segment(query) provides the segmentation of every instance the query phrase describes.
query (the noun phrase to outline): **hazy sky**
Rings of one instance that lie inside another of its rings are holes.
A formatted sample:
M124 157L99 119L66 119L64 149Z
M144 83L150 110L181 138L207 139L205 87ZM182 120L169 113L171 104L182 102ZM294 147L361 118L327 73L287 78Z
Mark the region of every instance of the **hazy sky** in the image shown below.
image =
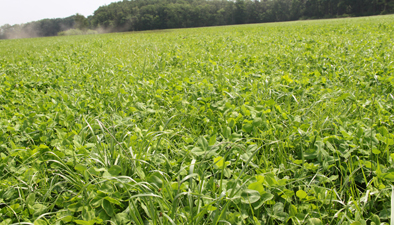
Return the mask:
M7 24L13 25L14 24L24 23L47 18L60 18L67 17L73 15L77 13L81 14L85 16L92 15L99 6L106 5L112 2L117 2L121 0L0 0L0 26Z

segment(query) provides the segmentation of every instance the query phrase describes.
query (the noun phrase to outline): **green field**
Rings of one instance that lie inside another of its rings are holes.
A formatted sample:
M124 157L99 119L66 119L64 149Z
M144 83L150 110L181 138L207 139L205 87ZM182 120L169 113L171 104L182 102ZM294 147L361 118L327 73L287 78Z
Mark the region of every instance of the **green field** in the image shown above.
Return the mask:
M394 175L394 15L373 17L230 26L82 36L42 38L0 41L0 224L205 224L378 224L390 222L391 187Z

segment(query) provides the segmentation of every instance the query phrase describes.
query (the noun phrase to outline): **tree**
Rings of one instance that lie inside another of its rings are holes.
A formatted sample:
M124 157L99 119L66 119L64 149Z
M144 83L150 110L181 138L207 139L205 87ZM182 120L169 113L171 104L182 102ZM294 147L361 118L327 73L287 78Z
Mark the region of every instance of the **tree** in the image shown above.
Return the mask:
M74 23L74 28L82 30L87 30L89 26L89 21L85 18L86 17L82 15L77 13L74 17L75 25Z
M246 8L245 1L243 0L236 0L235 7L236 7L235 12L235 23L237 24L241 24L245 23L246 19Z

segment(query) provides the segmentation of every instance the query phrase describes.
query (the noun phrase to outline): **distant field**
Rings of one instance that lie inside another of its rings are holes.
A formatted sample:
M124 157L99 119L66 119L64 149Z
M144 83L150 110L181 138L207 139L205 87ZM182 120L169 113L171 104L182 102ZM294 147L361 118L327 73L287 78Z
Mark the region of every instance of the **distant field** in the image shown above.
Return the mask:
M0 224L187 224L378 224L390 222L391 187L394 177L394 15L385 16L185 29L83 36L57 37L0 41Z

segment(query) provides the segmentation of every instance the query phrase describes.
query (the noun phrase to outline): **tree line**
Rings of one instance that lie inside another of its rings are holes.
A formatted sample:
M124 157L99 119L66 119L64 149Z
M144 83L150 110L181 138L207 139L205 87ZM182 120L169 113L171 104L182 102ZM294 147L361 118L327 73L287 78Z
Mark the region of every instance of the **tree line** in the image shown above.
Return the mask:
M310 19L374 15L394 13L394 0L233 0L124 0L122 1L99 7L92 16L86 18L79 14L65 18L53 19L47 19L14 26L6 25L0 27L0 38L11 38L53 36L63 31L70 29L86 30L90 29L108 32L123 31L134 31L158 29L179 28L224 25L252 23L287 21L303 19Z
M12 26L8 24L4 25L0 27L0 39L6 39L23 38L34 37L55 36L59 31L70 29L74 27L75 23L75 16L71 16L66 18L49 19L45 19L38 21L31 22L24 24L17 24Z

